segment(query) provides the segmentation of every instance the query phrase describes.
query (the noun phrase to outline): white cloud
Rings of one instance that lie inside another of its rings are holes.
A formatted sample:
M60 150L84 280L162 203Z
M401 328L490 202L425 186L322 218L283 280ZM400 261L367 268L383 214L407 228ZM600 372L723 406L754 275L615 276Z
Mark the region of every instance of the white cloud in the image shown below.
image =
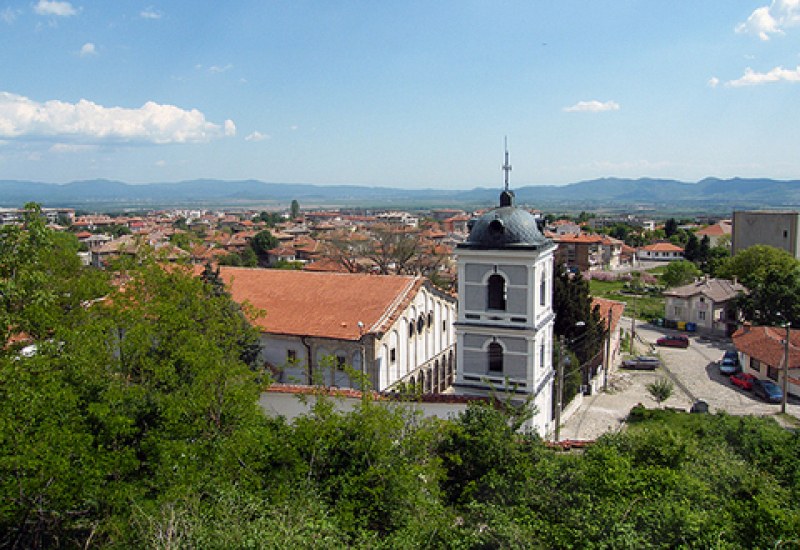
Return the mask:
M224 135L228 137L235 136L236 132L236 126L232 120L229 119L224 121Z
M97 147L93 145L78 144L56 143L51 146L50 149L51 152L60 153L76 153L89 151L93 151L97 149Z
M245 141L262 141L266 139L271 139L271 136L267 134L264 134L258 131L255 131L245 137Z
M233 66L232 64L228 64L224 66L220 66L214 65L210 67L209 67L208 71L215 74L222 73L227 71L234 67Z
M91 56L97 54L96 48L94 44L90 42L86 42L81 48L79 53L81 57Z
M73 7L70 2L54 0L50 1L48 0L40 0L34 7L34 11L39 15L49 15L65 17L76 15L77 11Z
M140 17L146 19L151 19L156 20L162 18L162 13L156 10L151 6L148 7L139 13Z
M737 33L755 34L763 41L769 40L771 34L784 34L784 29L800 24L800 0L773 0L769 6L763 6L754 10L745 22L739 24L734 28Z
M74 104L57 100L40 103L19 95L0 91L0 138L43 138L52 137L69 138L81 142L101 143L106 142L146 142L159 144L205 142L215 138L235 135L235 124L228 119L221 125L206 121L205 116L197 109L185 110L175 106L148 102L139 108L107 107L82 99Z
M299 129L298 125L291 125L290 128L290 130L295 131Z
M720 81L718 77L712 77L708 80L707 84L709 87L714 88L718 86Z
M16 18L17 13L9 7L8 7L1 12L0 13L0 17L5 23L9 24L13 23Z
M800 65L794 69L788 69L778 66L765 73L760 73L753 71L750 67L746 68L744 74L741 78L727 82L725 86L736 87L740 87L781 81L794 82L800 81Z
M566 112L594 112L615 111L620 109L619 104L614 101L601 102L596 100L592 100L588 101L581 101L569 107L562 109Z
M167 162L164 160L163 159L156 161L154 164L159 167L163 167L167 165Z

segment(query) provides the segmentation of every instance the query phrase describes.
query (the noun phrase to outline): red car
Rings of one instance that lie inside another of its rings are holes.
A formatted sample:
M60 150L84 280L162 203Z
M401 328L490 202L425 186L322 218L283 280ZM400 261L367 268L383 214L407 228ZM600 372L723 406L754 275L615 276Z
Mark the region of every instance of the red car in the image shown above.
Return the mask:
M689 340L687 336L683 335L670 335L659 338L655 343L660 346L687 348L689 345Z
M755 376L747 373L738 373L730 376L730 380L732 384L741 388L748 391L752 390L753 386L753 381L755 380Z

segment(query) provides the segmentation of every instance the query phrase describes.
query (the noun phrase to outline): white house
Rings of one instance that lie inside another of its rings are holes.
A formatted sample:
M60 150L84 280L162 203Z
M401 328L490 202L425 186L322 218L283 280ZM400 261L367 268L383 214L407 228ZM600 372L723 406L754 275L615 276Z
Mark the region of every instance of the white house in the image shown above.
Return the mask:
M671 243L665 242L660 242L641 247L637 249L637 256L639 260L666 261L674 261L684 259L683 253L684 249Z
M738 318L736 310L732 307L731 302L738 294L746 292L746 288L735 280L729 280L704 277L686 285L670 289L662 293L665 297L665 319L669 321L694 323L699 332L714 333L721 335L730 335L736 330Z
M261 330L262 358L272 370L278 383L319 384L342 387L360 387L360 382L348 375L347 365L365 376L371 389L382 391L400 383L414 384L427 394L443 391L453 379L455 366L455 336L453 327L456 311L455 299L438 290L422 277L397 276L224 267L220 267L220 273L235 301L251 305L264 314L252 316L251 321Z
M733 342L739 355L744 371L754 375L759 378L768 378L782 386L784 374L784 365L787 349L785 345L787 331L784 327L754 326L746 323L733 334ZM789 330L788 361L788 377L787 382L788 394L800 396L800 330Z

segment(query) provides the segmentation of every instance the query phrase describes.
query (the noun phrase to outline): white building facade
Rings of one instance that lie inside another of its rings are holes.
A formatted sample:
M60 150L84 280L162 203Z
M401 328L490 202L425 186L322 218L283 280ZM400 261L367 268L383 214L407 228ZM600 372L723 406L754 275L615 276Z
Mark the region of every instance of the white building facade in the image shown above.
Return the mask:
M459 308L456 329L458 367L454 389L458 395L486 395L505 392L519 403L531 397L535 412L528 427L544 436L552 427L552 405L554 370L552 364L553 323L552 294L555 244L541 233L533 216L526 211L513 205L513 193L506 190L501 195L500 206L484 214L473 223L467 240L457 246Z

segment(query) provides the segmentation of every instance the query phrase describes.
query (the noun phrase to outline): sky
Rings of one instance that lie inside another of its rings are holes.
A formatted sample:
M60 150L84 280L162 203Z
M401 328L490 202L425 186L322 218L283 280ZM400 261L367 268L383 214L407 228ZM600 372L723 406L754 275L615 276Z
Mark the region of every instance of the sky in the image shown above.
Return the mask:
M223 2L201 0L160 2L115 1L3 0L0 13L0 178L59 183L100 178L133 183L168 182L204 178L292 183L347 184L408 188L467 189L502 185L504 141L508 141L512 186L567 183L603 177L647 177L697 181L706 177L762 177L800 180L800 0L603 1L406 1L266 0Z

